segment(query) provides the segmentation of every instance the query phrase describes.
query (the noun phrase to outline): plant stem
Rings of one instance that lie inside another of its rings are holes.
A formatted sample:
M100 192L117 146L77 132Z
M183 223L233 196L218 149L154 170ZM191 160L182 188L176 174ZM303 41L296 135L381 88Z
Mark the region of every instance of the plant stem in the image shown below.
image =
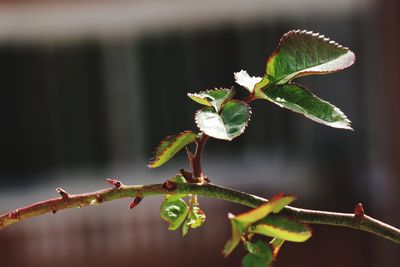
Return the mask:
M191 164L192 166L193 178L194 178L196 182L203 182L204 179L204 175L202 169L202 156L204 149L206 143L209 137L209 136L204 133L203 133L202 137L196 142L196 150Z
M82 207L99 204L103 202L126 198L133 198L139 195L145 197L154 195L175 194L196 194L202 196L220 199L254 208L268 201L267 199L232 189L223 187L209 183L197 184L191 183L179 184L175 184L171 187L171 181L168 186L165 184L134 185L130 186L122 185L118 188L116 187L83 194L73 195L63 195L59 197L40 202L0 215L0 228L3 229L10 225L20 221L47 213L53 213L64 209ZM400 244L400 230L394 227L363 214L361 218L353 213L341 213L304 209L287 206L281 212L281 213L294 218L304 223L329 225L347 227L369 232Z

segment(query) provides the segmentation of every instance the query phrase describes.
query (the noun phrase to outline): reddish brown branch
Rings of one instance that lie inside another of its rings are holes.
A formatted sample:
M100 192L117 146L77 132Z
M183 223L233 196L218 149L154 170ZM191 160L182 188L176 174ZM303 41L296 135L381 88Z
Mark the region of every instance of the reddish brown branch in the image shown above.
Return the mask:
M235 190L219 186L209 183L190 183L176 184L170 180L163 184L141 185L128 186L123 185L119 188L104 189L94 192L76 195L68 195L67 200L60 197L32 204L26 207L14 210L6 213L0 216L0 227L4 228L14 223L33 217L48 213L53 213L62 209L82 207L99 204L103 202L124 198L144 197L153 195L174 194L195 194L208 197L216 198L251 207L256 207L266 202L266 199ZM283 209L282 213L295 218L304 223L317 224L322 224L352 228L372 233L400 244L400 230L394 227L377 220L363 213L361 221L358 213L341 213L303 209L288 206Z

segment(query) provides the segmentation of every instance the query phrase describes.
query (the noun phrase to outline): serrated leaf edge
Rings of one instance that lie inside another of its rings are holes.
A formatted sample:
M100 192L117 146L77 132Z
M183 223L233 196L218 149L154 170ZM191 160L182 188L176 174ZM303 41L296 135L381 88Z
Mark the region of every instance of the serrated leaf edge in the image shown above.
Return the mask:
M211 136L212 137L216 139L222 140L226 140L231 141L236 138L243 134L248 125L251 120L252 110L250 106L246 103L242 101L234 99L230 99L230 100L226 102L230 102L229 101L239 102L243 104L247 107L249 112L249 116L247 121L243 128L243 129L240 130L238 135L232 138L222 139L224 138L219 138ZM200 125L199 127L198 117L197 115L205 109L207 109L207 107L201 109L196 111L195 114L194 119L197 126L201 131ZM219 115L220 117L220 113L215 112L215 114ZM221 110L222 113L223 109L223 107ZM222 118L221 119L222 121Z
M313 93L307 88L302 85L301 85L297 83L291 82L288 84L297 86L308 92L313 96L330 105L333 107L335 112L344 117L343 122L345 122L345 126L341 126L342 123L332 122L333 123L329 122L323 120L298 111L287 108L282 105L278 102L273 100L270 98L263 92L265 96L265 99L279 106L280 107L293 112L300 114L309 119L318 123L335 128L341 129L345 129L353 131L355 130L351 127L351 120L349 120L347 116L337 107L329 102L322 99L317 96Z
M153 157L150 159L148 164L147 165L148 168L155 168L154 165L166 152L174 143L173 142L168 146L157 156L156 153L158 151L162 144L174 138L178 138L181 136L186 135L184 134L194 133L194 132L190 130L186 130L184 131L174 135L170 135L161 140L159 144L154 148L153 153Z
M284 42L293 35L300 33L300 34L304 34L313 36L323 40L323 41L328 43L339 49L342 49L348 52L331 61L337 60L342 57L347 55L351 57L351 61L345 66L331 71L307 71L320 65L317 65L316 65L294 73L278 81L277 84L283 84L289 82L294 79L311 74L327 74L335 72L340 71L354 64L356 60L356 56L349 48L342 45L332 40L324 35L319 34L312 31L303 30L297 29L299 30L293 30L286 33L282 36L275 51L270 55L267 61L267 66L271 59L277 54L278 54ZM328 61L327 63L320 64L321 65L328 64Z
M251 93L253 93L254 89L256 84L260 83L263 78L261 77L254 76L250 76L247 71L242 69L238 72L234 72L234 76L235 82L236 83L248 90ZM249 88L248 84L252 84L254 85L250 88ZM242 81L245 80L246 78L248 83Z

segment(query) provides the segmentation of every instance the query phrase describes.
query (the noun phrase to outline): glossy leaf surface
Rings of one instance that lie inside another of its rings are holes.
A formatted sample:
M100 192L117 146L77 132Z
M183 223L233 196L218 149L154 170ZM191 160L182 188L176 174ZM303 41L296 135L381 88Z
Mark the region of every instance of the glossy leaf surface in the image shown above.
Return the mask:
M249 232L259 234L284 240L294 242L303 242L309 239L312 235L311 229L307 226L301 223L283 216L278 216L271 214L263 219L258 223L250 228Z
M259 96L278 105L279 106L301 114L310 119L319 123L335 128L352 129L350 125L351 122L341 110L328 102L319 98L305 88L295 83L290 84L276 85L270 84Z
M314 74L322 74L334 72L341 70L350 66L355 62L355 54L347 48L340 45L319 34L308 31L302 31L298 30L286 33L281 39L277 49L270 57L267 62L267 67L266 74L271 82L279 84L283 84L288 82L297 77Z
M233 218L237 221L244 223L245 227L249 224L257 221L262 219L271 213L276 213L280 211L281 209L295 200L295 197L290 195L277 195L273 197L268 201L268 202L256 208L249 211L236 216Z
M148 165L149 168L155 168L161 166L174 156L178 152L187 145L196 141L197 134L190 131L185 131L175 135L169 136L163 140L161 142L155 149L153 158L150 161Z
M210 90L198 93L189 93L188 95L191 99L200 104L214 107L215 111L218 112L221 110L223 104L227 101L231 99L235 93L233 88L229 89L221 88L222 89L218 89Z
M206 134L210 136L218 139L229 140L229 141L242 134L247 126L251 114L250 107L246 104L240 101L235 100L231 100L225 103L220 113L215 112L213 108L205 108L197 112L195 116L196 123L200 130Z

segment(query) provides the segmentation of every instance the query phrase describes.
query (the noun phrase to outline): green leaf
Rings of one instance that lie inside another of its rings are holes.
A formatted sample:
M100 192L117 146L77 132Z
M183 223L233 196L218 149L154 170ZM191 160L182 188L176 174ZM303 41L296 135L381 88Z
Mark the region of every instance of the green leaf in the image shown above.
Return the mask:
M148 164L148 168L155 168L161 166L174 156L178 152L184 147L193 142L197 140L196 139L197 135L191 131L185 131L175 135L169 136L163 140L161 142L156 148L153 157Z
M290 219L281 215L279 216L271 214L263 219L258 223L256 225L252 225L249 230L250 233L261 234L266 236L273 237L288 241L295 242L303 242L309 239L312 235L311 229L307 226L303 224L292 219Z
M295 200L294 196L280 194L273 197L266 203L256 208L249 211L236 216L231 214L227 215L231 222L232 232L232 236L230 240L226 244L224 248L223 253L225 257L229 255L239 243L242 236L244 232L249 225L262 219L266 216L271 213L276 213Z
M281 85L269 84L263 92L263 96L259 94L263 98L276 104L279 106L301 114L310 119L319 123L335 128L352 129L350 125L350 121L342 111L330 103L319 98L305 88L295 83L285 84Z
M224 103L229 100L234 96L234 90L232 87L231 89L221 88L222 89L217 89L205 91L198 93L188 93L188 95L191 99L200 104L214 107L216 112L219 112Z
M231 222L232 236L230 240L228 240L224 247L223 251L223 255L226 257L234 250L239 243L241 239L243 233L245 229L241 223L235 220L234 219L235 216L232 214L228 214L228 218L229 218Z
M188 207L184 200L180 199L170 198L166 197L161 206L160 210L160 214L161 218L168 222L169 224L168 230L175 230L179 228L179 227L184 221L188 213L189 208Z
M250 93L252 93L256 84L258 84L264 78L260 77L250 76L245 70L241 70L241 71L234 73L235 82L240 85L247 89Z
M291 195L284 195L280 194L273 197L266 203L256 208L249 211L236 216L233 219L239 222L244 223L244 227L246 227L250 224L260 220L267 216L268 214L272 213L276 213L295 200L295 197Z
M240 101L235 100L231 100L225 103L220 113L215 112L212 108L204 108L196 112L195 119L197 126L206 134L210 136L218 139L229 140L229 141L242 134L246 127L250 118L251 111L249 106L245 103Z
M256 243L245 242L244 245L245 249L249 252L243 259L242 263L243 267L265 267L270 266L273 261L273 256L271 248L269 245L261 241L257 241Z
M189 211L189 213L187 217L182 228L183 234L184 237L188 232L189 228L195 229L203 225L206 219L206 215L205 214L199 207L195 206Z
M314 74L323 74L335 72L346 68L352 65L355 61L355 54L347 48L342 46L319 34L308 31L302 31L298 30L286 33L281 39L277 49L270 57L267 62L266 74L272 83L282 84L286 83L297 77Z

